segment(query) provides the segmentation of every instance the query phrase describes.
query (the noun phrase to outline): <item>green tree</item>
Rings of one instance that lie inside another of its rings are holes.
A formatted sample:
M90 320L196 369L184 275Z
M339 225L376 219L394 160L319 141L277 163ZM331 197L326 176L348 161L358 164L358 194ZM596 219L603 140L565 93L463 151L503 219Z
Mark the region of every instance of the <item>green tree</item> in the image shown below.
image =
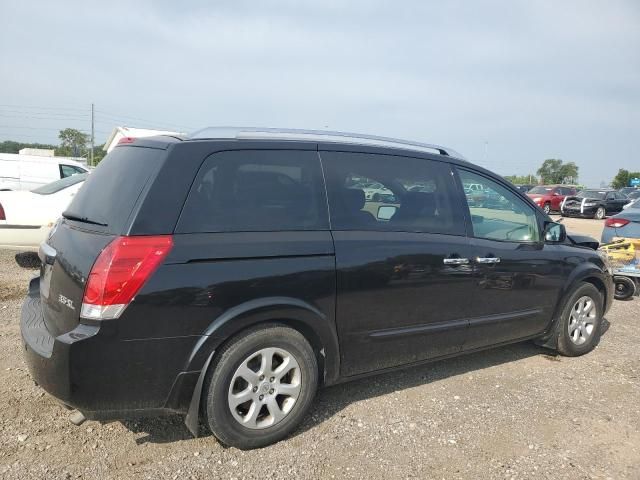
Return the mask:
M97 166L100 161L106 156L107 152L103 150L104 144L97 146L95 146L94 151L94 166Z
M61 156L68 156L79 157L86 156L87 152L87 145L89 141L89 135L85 134L78 130L70 128L65 129L60 131L58 137L61 143L59 147L56 150L56 155Z
M562 159L546 159L537 171L543 184L570 183L574 183L577 181L579 168L574 162L563 163Z
M517 175L505 176L504 178L512 183L517 185L520 184L531 184L535 185L538 184L538 179L535 175L531 174L522 176Z
M611 186L616 189L622 188L628 186L631 179L636 178L640 178L640 172L631 172L625 169L619 169L617 174L611 182Z
M53 145L44 144L36 143L26 143L8 140L6 141L0 142L0 153L9 153L18 154L20 149L26 148L49 149L53 149L57 148Z

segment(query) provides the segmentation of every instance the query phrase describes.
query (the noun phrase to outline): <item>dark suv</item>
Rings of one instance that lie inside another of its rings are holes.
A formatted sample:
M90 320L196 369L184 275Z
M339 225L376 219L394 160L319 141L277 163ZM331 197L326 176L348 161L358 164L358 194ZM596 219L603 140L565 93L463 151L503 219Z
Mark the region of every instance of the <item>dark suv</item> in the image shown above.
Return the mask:
M566 355L580 355L592 350L599 340L602 317L613 300L611 275L598 253L567 236L562 225L555 223L506 180L468 162L448 148L381 138L337 133L259 129L207 129L186 138L123 139L89 177L40 250L41 272L30 284L20 320L26 358L33 380L63 403L78 410L75 419L115 419L145 414L182 413L194 435L201 419L223 443L247 449L277 442L295 429L310 408L317 388L375 373L514 342L533 339ZM462 185L476 185L501 197L496 204L469 205ZM361 186L374 181L393 194L387 203L368 201Z

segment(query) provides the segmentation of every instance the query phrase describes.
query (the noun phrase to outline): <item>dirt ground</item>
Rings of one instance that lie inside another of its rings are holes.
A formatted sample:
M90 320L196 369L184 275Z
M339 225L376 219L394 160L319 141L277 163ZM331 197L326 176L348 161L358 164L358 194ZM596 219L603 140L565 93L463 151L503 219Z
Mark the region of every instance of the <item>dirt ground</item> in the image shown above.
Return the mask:
M530 343L518 344L328 388L321 391L307 420L292 437L273 446L248 452L223 447L211 436L192 439L179 417L109 423L87 422L78 428L68 422L68 412L32 383L22 359L18 321L21 300L32 272L18 268L9 252L0 252L0 478L15 479L97 478L104 479L302 478L591 479L640 478L640 346L636 332L640 326L640 300L616 302L607 317L601 343L594 352L579 358L561 358ZM579 231L598 237L602 222L565 219L569 231Z

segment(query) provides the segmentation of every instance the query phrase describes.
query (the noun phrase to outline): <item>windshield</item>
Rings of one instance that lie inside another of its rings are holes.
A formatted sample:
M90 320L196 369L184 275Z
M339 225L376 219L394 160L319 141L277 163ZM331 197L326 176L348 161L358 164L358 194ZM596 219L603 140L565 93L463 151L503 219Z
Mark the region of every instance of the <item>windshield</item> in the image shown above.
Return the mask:
M583 190L577 195L582 198L604 199L606 195L606 192L602 191L588 190Z
M534 194L549 194L552 192L553 188L554 187L536 186L527 192L527 193Z
M84 181L88 174L86 173L84 174L78 174L74 175L58 180L35 189L30 192L41 195L48 195L56 193L61 190Z

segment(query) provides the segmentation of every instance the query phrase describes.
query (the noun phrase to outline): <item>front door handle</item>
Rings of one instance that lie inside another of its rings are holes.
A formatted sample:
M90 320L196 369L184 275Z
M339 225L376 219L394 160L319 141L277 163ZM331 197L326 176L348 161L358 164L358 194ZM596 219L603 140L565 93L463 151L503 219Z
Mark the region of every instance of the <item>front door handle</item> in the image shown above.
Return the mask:
M443 258L443 263L447 265L462 265L469 264L469 259L467 258L445 258L444 260Z
M498 257L477 257L476 262L482 264L495 264L500 262L500 258Z

